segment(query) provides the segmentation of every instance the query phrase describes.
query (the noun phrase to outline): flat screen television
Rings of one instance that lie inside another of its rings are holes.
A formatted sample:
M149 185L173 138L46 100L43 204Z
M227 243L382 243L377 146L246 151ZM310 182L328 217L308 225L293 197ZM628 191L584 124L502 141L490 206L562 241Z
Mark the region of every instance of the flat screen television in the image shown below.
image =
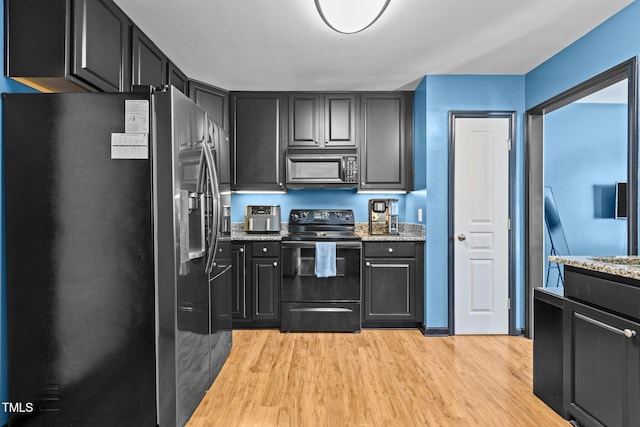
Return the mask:
M627 182L616 182L615 208L615 218L627 218Z

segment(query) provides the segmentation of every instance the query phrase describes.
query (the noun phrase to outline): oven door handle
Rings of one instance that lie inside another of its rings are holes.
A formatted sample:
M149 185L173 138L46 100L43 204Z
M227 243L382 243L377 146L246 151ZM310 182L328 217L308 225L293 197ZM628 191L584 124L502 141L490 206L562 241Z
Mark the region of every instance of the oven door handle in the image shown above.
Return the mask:
M336 249L362 249L362 241L338 241L327 239L326 241L336 242ZM283 247L306 248L316 248L315 241L283 241L282 243Z

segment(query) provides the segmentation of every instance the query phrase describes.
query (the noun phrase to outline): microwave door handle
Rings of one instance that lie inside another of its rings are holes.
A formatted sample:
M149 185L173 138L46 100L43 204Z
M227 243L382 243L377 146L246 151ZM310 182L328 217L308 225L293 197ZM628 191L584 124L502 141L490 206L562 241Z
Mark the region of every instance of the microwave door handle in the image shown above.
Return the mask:
M346 161L344 156L341 156L340 159L340 169L339 176L340 174L340 179L343 183L346 179L346 165L345 163Z

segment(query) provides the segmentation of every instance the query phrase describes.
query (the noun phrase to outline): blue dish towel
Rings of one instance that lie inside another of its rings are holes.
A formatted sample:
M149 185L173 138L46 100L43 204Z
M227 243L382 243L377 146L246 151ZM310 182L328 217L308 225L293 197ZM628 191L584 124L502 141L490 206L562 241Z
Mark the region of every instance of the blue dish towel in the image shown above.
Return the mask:
M315 242L316 249L315 264L315 276L319 278L336 277L336 242Z

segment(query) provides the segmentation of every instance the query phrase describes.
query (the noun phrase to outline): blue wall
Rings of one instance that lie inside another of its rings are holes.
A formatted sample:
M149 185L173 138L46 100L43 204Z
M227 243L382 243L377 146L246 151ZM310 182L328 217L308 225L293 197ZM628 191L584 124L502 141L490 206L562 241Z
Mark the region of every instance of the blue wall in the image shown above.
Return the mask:
M3 149L0 152L0 197L1 201L0 214L0 402L6 402L8 397L7 382L7 359L6 336L6 312L5 308L6 304L5 269L5 242L4 235L5 231L4 218L4 174L3 170L4 166ZM35 91L21 84L15 82L5 77L0 76L0 93L29 92ZM4 35L4 1L0 12L0 33ZM0 424L8 423L8 416L4 411L0 410ZM4 70L4 48L3 53L0 59L0 69ZM0 109L0 132L2 125L2 110ZM0 107L1 107L2 100L0 98Z
M626 238L626 220L614 219L615 183L627 181L627 104L597 104L575 103L545 115L544 155L544 184L552 188L568 246L571 255L623 255L627 253Z
M426 222L427 237L426 248L426 327L431 328L451 327L448 322L448 163L449 111L456 110L489 111L515 111L517 132L514 145L518 159L516 173L518 177L516 202L519 207L515 220L520 225L523 220L522 153L523 141L522 120L525 102L524 76L444 75L432 75L425 78L419 89L425 88L426 142L426 185L427 189ZM522 250L518 250L517 278L516 283L517 317L516 328L524 327L524 300L522 296L524 286L522 270ZM522 246L522 227L518 227L517 246Z
M638 55L640 50L640 2L636 1L584 36L554 56L525 75L526 91L526 109L531 108L616 65Z

